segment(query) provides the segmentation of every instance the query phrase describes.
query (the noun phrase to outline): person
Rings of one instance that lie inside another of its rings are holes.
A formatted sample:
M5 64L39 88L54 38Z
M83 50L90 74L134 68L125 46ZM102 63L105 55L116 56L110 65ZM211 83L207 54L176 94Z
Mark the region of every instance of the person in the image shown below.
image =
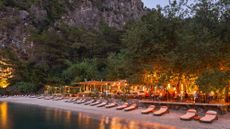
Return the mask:
M194 93L194 102L197 102L198 96L198 92L196 90Z
M145 92L145 98L148 98L149 97L149 93L147 92Z
M187 101L188 97L188 93L186 91L184 92L185 96L184 96Z
M208 100L207 99L208 104L212 99L213 101L214 95L215 94L211 92L207 94L209 95L207 96Z
M166 90L166 94L165 94L167 102L170 97L170 94L168 90Z

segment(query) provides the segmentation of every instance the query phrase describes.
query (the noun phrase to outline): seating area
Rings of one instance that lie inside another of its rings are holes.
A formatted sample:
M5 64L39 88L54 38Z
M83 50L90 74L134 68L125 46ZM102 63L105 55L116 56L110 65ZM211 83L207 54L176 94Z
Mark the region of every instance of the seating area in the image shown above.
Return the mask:
M83 97L74 97L54 96L48 96L41 95L37 96L27 96L30 98L34 98L47 100L58 101L63 101L67 103L80 104L84 105L93 106L100 108L104 108L103 107L108 109L115 108L115 110L125 111L126 112L135 110L139 108L138 105L138 103L134 102L129 103L127 102L116 102L114 99L113 101L101 98ZM181 115L179 119L184 121L188 121L195 120L199 121L203 123L211 123L216 120L218 120L217 112L212 110L208 110L205 114L204 116L201 116L197 110L191 108L186 111L184 115ZM160 106L160 107L153 104L151 105L148 106L148 107L141 110L141 114L146 114L144 115L151 114L154 116L161 116L170 113L169 108L168 106Z
M202 117L198 115L198 112L194 109L190 109L186 112L187 113L183 115L179 118L182 120L199 120L200 122L207 123L211 123L215 120L218 120L217 112L215 111L209 110L204 114L206 115Z

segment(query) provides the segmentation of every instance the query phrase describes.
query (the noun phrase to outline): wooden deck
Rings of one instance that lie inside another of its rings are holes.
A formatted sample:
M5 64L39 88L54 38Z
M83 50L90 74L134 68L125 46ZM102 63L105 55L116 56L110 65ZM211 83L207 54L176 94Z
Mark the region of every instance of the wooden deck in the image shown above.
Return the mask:
M150 104L158 106L165 105L175 109L178 109L182 107L189 109L189 108L202 109L205 111L210 110L210 109L218 111L220 114L224 114L229 111L230 105L230 103L200 103L184 102L178 102L162 101L158 101L144 100L140 100L139 103L141 104L148 105L152 105Z

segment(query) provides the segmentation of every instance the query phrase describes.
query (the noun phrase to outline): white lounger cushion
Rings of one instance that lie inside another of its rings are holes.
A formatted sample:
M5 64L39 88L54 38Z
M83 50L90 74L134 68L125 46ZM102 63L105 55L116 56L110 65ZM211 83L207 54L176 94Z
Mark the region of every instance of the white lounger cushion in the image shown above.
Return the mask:
M106 105L107 103L108 102L104 102L100 104L99 103L98 107L101 107Z
M124 103L124 104L116 108L119 109L123 109L127 107L128 107L128 103Z
M94 106L100 104L102 102L99 100L95 102L90 104L92 106Z
M136 108L137 106L137 104L132 104L132 105L124 109L126 111L128 111Z
M197 112L195 109L190 109L186 112L187 113L183 115L179 118L181 119L186 120L188 120L192 118L195 116L196 116Z
M160 108L161 109L155 112L154 111L154 115L159 115L163 114L168 111L168 107L167 106L163 106Z
M106 108L110 108L116 106L118 104L114 103L111 103L105 106Z
M206 115L200 119L200 121L205 122L211 122L217 118L217 112L213 111L210 111L206 112Z
M147 109L141 111L141 113L149 113L154 111L155 107L154 105L150 105Z

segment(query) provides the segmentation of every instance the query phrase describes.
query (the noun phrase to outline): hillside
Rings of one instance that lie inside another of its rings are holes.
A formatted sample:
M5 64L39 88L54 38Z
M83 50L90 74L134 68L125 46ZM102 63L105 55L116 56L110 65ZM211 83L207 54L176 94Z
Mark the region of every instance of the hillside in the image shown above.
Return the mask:
M1 9L0 14L0 48L11 48L18 53L22 54L27 54L28 49L34 47L34 42L28 40L33 32L39 33L45 31L49 29L55 29L55 31L59 31L55 28L58 28L62 25L66 25L72 27L83 28L89 30L95 30L100 31L100 26L104 24L117 29L121 29L129 22L139 20L146 12L141 1L142 0L76 0L19 0L21 1L13 0L1 0L0 5Z

